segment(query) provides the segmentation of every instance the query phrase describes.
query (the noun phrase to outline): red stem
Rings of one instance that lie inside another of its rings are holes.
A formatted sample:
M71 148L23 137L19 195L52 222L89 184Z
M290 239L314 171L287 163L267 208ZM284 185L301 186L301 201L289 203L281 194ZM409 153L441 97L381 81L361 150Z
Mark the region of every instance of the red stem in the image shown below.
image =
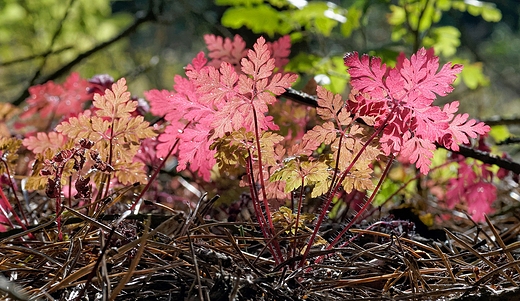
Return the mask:
M8 179L9 179L9 185L11 188L13 192L13 195L18 207L25 222L25 225L28 225L29 223L26 216L20 201L16 194L16 190L10 174L9 168L7 162L4 160L1 161L4 163Z
M394 158L394 154L390 154L389 161L386 166L383 173L378 182L370 197L360 209L357 213L350 221L347 225L336 237L329 245L326 249L329 250L337 244L341 238L352 226L368 207L372 202L384 180L387 176L391 166Z
M304 177L302 177L300 192L300 196L298 202L297 209L297 213L295 227L294 238L293 257L297 256L296 255L296 240L297 234L299 227L299 223L301 212L302 205L303 201L304 187Z
M339 166L339 159L340 159L342 139L344 134L342 133L341 133L338 145L339 145L337 155L334 171L333 176L331 181L331 185L327 196L329 197L332 191L332 188L335 187L335 181L336 179Z
M254 125L256 142L257 146L258 160L259 178L261 187L261 189L265 210L269 224L270 230L273 235L275 233L270 210L265 189L265 184L263 176L262 153L261 151L260 138L257 119L257 115L256 110L254 106L252 106L253 113L254 117Z
M21 220L14 210L14 209L9 202L2 189L0 189L0 196L2 199L4 203L4 204L7 208L12 214L15 219L20 226L21 226L23 230L27 230L26 226L25 225ZM13 226L14 228L14 226L11 222L11 226ZM8 220L10 219L6 216L6 217Z
M134 210L136 206L139 201L150 187L153 182L160 172L166 161L170 156L178 144L180 139L178 137L175 142L170 149L167 155L161 162L152 175L148 181L146 185L140 193L132 205L129 210L132 211ZM189 126L191 122L188 122L183 129L183 131Z
M264 208L268 223L268 231L270 236L265 238L271 239L276 233L272 219L271 212L269 206L265 189L265 184L263 174L262 155L260 141L260 137L256 110L253 104L252 107L254 118L254 124L256 143L258 158L258 165L259 173L260 187L262 194ZM273 240L274 247L276 252L272 253L277 263L281 263L283 256L277 240ZM252 176L252 169L251 174Z
M320 215L316 223L315 228L310 238L308 243L304 254L300 262L300 267L303 267L304 264L316 237L320 227L327 213L334 196L342 185L341 185L343 181L354 165L358 160L368 145L381 133L390 117L393 113L397 107L394 107L390 113L387 116L385 120L377 130L371 135L357 154L353 159L347 168L343 171L341 176L331 193L329 195L326 202L322 208Z
M114 124L114 118L112 118L112 123L110 129L110 134L109 153L108 164L112 166L113 152L113 142L114 134L113 130ZM110 185L111 178L111 174L110 173L107 175L105 191L102 198L104 198L108 196Z
M62 191L61 190L61 179L65 163L62 162L58 168L57 170L56 177L56 184L58 187L58 192L56 198L56 213L57 217L56 218L58 233L58 240L61 241L63 237L61 225L61 203L62 205L61 195Z
M255 188L255 184L253 172L252 173L253 167L252 158L250 150L248 150L249 154L246 166L246 172L249 178L249 187L253 205L259 226L265 238L269 238L269 235L267 231L265 218L262 212L261 207L258 201L258 196L257 192Z
M282 262L283 257L279 248L276 241L275 245L277 248L278 252L277 254L273 248L271 237L272 239L273 235L269 235L268 229L266 226L266 221L258 199L258 194L255 188L253 172L252 173L253 168L252 157L249 149L249 155L246 166L246 171L249 177L249 186L252 199L253 206L258 223L263 235L267 240L267 246L275 259L275 262Z

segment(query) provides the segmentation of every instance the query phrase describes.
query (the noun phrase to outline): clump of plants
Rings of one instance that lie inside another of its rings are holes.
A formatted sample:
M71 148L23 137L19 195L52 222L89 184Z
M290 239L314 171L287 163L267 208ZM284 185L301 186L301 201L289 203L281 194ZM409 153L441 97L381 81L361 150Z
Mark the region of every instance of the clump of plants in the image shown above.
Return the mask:
M80 271L55 272L57 286L49 285L31 291L39 296L66 290L65 281L84 279L76 291L81 297L95 281L110 286L106 260L130 266L113 291L100 291L113 299L123 290L138 267L147 245L152 243L157 260L188 259L198 270L194 247L208 247L202 240L213 233L194 234L204 228L204 220L217 211L226 212L228 221L234 222L230 212L251 208L253 215L247 221L257 234L252 234L262 247L254 260L243 254L241 258L257 271L307 273L318 270L318 265L335 256L336 249L346 250L359 236L359 231L371 231L382 224L398 236L404 225L414 227L405 221L380 220L367 228L359 224L375 213L373 203L396 163L417 168L416 178L428 176L438 147L457 153L434 167L436 172L444 167L458 168L446 185L432 177L429 185L443 188L447 193L438 203L446 208L461 206L475 222L484 222L497 195L493 177L505 177L508 172L485 163L472 163L459 152L461 145L487 151L483 137L491 130L489 126L458 113L458 101L450 102L441 107L434 105L435 98L448 95L463 66L449 63L441 65L433 50L421 48L409 58L399 54L393 67L388 66L379 58L353 52L345 54L344 63L350 78L350 92L343 96L318 85L314 96L290 90L299 77L287 69L291 45L288 35L271 43L260 37L250 50L238 35L231 39L206 35L209 54L199 53L185 69L186 77L175 76L173 90L151 90L145 93L146 101L131 97L124 78L115 81L107 76L98 76L86 82L74 73L62 85L51 82L33 87L23 113L8 104L2 104L4 132L0 144L2 155L1 219L4 231L22 230L2 237L4 246L17 240L28 248L35 242L71 243L88 240L94 230L99 231L99 248L91 253L91 263L83 262ZM138 227L126 222L128 217L143 212L160 211L177 217L179 207L186 210L185 219L173 224L170 218L155 229L151 220L142 220ZM323 226L338 218L340 208L348 217L332 237L324 238ZM209 199L201 192L220 193L222 197L212 210L202 210ZM313 291L312 284L292 276L302 299L307 291ZM125 261L107 251L111 247L133 252ZM244 224L236 225L245 247L255 249L259 245L246 242ZM222 243L241 250L228 228L221 233L231 240ZM160 233L170 237L156 245L149 241ZM42 232L40 226L48 218L55 227ZM195 200L185 196L187 190L199 192ZM185 206L170 206L177 201L170 195L176 195ZM183 244L192 253L193 259L181 251ZM200 280L197 275L199 298L203 299ZM176 255L160 254L160 246ZM199 235L195 246L189 235ZM237 280L235 295L243 285ZM408 183L397 184L399 190L406 188ZM13 275L13 264L6 269ZM385 235L385 243L393 240ZM263 260L261 268L254 264Z

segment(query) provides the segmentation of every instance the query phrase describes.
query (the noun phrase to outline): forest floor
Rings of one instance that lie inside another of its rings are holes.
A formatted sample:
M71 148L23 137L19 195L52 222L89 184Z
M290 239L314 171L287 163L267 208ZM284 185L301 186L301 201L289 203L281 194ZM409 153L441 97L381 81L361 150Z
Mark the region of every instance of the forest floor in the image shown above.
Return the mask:
M116 204L112 210L114 214L84 215L81 210L67 208L63 216L63 241L58 240L55 218L49 218L26 231L12 230L0 234L0 269L3 275L0 281L0 299L8 300L289 300L518 300L520 277L519 207L513 203L489 218L485 223L477 224L464 217L454 218L445 222L442 229L431 229L424 227L411 210L402 209L380 214L378 220L363 222L350 231L343 241L351 242L326 251L326 242L341 229L342 223L325 223L318 232L324 244L315 246L301 268L303 247L312 230L312 224L294 234L281 228L277 239L285 256L284 262L276 263L270 254L258 225L245 219L247 206L234 222L203 219L212 204L200 206L190 214L171 210L161 211L149 209L149 214L121 216L115 208L124 206ZM141 213L154 206L148 205L141 208ZM34 235L31 239L26 235L29 231Z

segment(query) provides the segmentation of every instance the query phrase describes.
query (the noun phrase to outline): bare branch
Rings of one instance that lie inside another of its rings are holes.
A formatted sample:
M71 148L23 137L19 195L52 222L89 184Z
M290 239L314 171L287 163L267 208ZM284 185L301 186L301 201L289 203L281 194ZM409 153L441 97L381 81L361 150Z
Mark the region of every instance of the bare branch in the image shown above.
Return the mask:
M490 153L478 150L462 145L460 145L458 152L451 151L459 154L465 157L479 160L487 164L495 165L510 171L516 174L520 174L520 164L516 162L503 158L497 156ZM302 104L313 107L317 107L317 102L316 97L300 91L290 88L281 95L284 97ZM437 148L446 148L438 144L437 144Z
M487 124L491 126L498 125L519 125L520 123L520 117L516 116L517 117L510 117L510 118L498 116L494 116L485 120L480 120Z
M47 76L35 80L31 85L40 84L44 83L50 80L53 80L67 73L75 66L85 59L99 51L128 36L134 32L140 25L149 21L155 20L155 16L150 9L146 14L137 14L136 18L132 24L127 28L119 33L118 35L107 41L103 42L84 52L80 54L74 59L51 74ZM17 99L13 100L12 104L16 106L20 105L29 95L28 86L21 94Z
M29 61L39 58L40 58L53 55L58 54L64 51L69 50L73 48L72 46L68 46L61 48L54 51L46 51L41 53L28 56L14 59L9 61L4 62L0 62L0 67L4 67L12 65Z

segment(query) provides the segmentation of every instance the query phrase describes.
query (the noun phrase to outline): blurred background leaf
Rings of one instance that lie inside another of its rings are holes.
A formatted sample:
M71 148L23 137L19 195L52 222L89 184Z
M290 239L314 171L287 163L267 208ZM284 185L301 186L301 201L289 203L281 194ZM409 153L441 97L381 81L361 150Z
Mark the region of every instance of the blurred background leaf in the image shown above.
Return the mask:
M265 35L271 40L288 33L293 41L292 59L287 69L302 75L296 88L302 89L312 78L335 92L346 92L348 77L342 62L343 54L352 51L381 56L384 62L393 65L397 54L403 50L408 56L419 47L434 47L442 63L449 61L462 63L466 66L451 99L461 99L461 110L483 119L496 115L508 117L519 115L520 75L520 40L519 27L520 5L514 0L498 0L493 2L448 0L345 0L323 1L287 0L177 0L44 0L38 1L2 0L0 4L0 95L5 102L19 103L25 99L27 87L51 79L59 81L73 71L79 71L82 77L88 78L96 74L108 73L115 78L126 76L132 91L138 95L151 88L171 88L173 76L183 72L183 68L197 52L204 48L203 35L209 33L230 37L240 33L250 47L259 35ZM512 127L510 132L517 133L518 129Z

